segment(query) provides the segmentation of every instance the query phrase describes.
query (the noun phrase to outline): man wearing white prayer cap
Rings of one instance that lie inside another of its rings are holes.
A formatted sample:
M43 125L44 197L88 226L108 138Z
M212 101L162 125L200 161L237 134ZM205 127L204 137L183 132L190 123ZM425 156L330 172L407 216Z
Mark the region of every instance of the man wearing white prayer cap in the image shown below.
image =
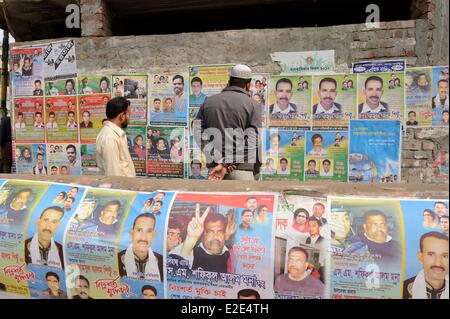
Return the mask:
M194 121L194 137L205 153L209 175L208 179L219 180L254 180L261 166L259 148L261 144L261 138L258 131L261 127L261 109L259 104L248 96L249 94L252 72L248 66L241 64L237 64L230 71L230 76L228 84L220 93L206 98L197 115L196 121ZM208 136L203 136L206 140L201 138L200 132ZM204 146L208 146L206 151Z

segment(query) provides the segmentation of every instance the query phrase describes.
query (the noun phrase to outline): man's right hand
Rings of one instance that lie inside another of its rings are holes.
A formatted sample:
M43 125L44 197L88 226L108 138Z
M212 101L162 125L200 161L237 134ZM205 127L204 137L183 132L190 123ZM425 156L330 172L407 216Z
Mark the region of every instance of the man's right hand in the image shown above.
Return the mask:
M195 246L198 240L201 236L203 232L204 228L204 222L210 210L210 207L206 208L206 209L202 216L200 216L200 204L196 204L195 216L191 220L188 225L187 230L187 235L185 240L183 243L181 250L181 256L186 259L190 257Z
M201 236L203 232L204 228L204 222L210 210L210 206L209 208L208 206L202 216L200 216L200 205L198 202L196 205L195 216L191 220L188 225L187 230L187 236L195 239L198 240Z

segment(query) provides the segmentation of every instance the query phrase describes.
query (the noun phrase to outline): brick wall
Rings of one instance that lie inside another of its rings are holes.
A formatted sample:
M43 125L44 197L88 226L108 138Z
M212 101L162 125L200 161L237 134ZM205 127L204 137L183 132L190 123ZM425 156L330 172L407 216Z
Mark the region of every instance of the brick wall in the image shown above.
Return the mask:
M420 128L412 129L408 128L403 138L402 155L402 181L409 183L448 183L448 178L449 144L449 133L448 128Z

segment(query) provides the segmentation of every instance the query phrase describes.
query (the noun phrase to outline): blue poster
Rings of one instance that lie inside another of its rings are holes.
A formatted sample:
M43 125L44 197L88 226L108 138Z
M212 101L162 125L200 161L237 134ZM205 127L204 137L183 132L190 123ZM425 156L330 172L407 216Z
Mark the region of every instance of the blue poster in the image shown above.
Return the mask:
M405 71L406 67L406 62L403 58L403 60L381 60L363 61L352 63L352 67L353 73L369 73L392 72L401 72Z
M356 182L387 183L395 183L400 182L401 175L400 166L401 121L377 120L350 120L350 127L349 167L349 182Z
M130 290L128 294L122 294L122 297L126 299L130 298L155 299L164 299L164 282L165 276L163 255L165 255L164 238L165 240L165 226L169 208L171 204L174 192L160 192L150 193L139 193L136 198L131 207L130 212L124 225L119 243L118 256L119 273L122 285L127 284Z
M404 221L405 245L405 263L403 287L403 299L436 299L449 298L448 291L448 256L449 252L448 229L448 222L449 218L448 211L449 200L400 200Z
M439 67L433 67L432 70L432 89L433 89L431 102L432 108L432 126L449 126L449 89L448 85L449 79L449 70L448 66L443 66Z
M65 285L64 258L63 253L63 243L66 225L76 210L84 193L85 188L76 186L52 184L37 205L31 214L26 232L25 247L25 261L27 265L27 270L35 274L29 282L30 295L35 298L54 299L67 299L67 292Z

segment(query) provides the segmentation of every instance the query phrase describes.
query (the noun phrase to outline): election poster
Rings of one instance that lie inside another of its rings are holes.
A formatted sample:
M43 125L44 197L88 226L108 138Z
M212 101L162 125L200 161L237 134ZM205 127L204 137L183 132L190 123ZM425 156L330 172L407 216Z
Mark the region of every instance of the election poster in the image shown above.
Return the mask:
M261 170L262 180L296 180L303 181L305 138L305 131L285 130L269 129L265 131L262 165Z
M78 93L81 95L104 94L111 94L111 80L110 76L98 75L88 75L90 76L79 75L77 79L78 79Z
M42 49L43 61L43 71L42 71L45 82L46 81L55 77L54 58L54 48L53 43L47 43L41 45Z
M65 283L65 273L63 247L63 242L66 226L79 204L86 188L54 183L49 186L47 191L34 209L30 217L26 231L25 250L25 254L26 270L32 274L32 278L28 278L28 281L31 297L43 299L67 299L67 291Z
M64 240L64 260L66 272L66 284L69 299L121 299L122 294L129 295L131 290L128 285L120 283L120 277L117 262L117 241L122 230L122 225L127 216L133 201L136 196L135 192L116 190L96 189L90 188L85 193L84 197L74 213L66 229L66 234Z
M106 118L106 105L111 98L110 94L104 94L100 95L90 96L83 95L79 96L79 109L80 129L80 137L81 143L95 143L98 134L103 126L103 122Z
M385 198L381 199L360 198L328 197L331 209L331 267L330 271L331 283L330 291L332 299L401 299L404 243L402 210L399 201Z
M19 174L32 174L33 172L33 158L35 157L33 153L33 144L19 144L15 143L14 145L15 151L14 150L14 155L16 166L16 173Z
M133 203L127 218L124 223L123 230L119 241L118 258L120 281L121 285L126 285L131 289L128 294L122 293L122 298L127 299L165 299L165 256L167 251L181 243L181 228L170 228L171 223L166 233L166 224L169 210L175 193L158 191L153 193L139 193Z
M407 127L424 126L431 126L432 122L432 113L431 109L432 97L432 69L427 67L422 68L407 68L405 75L405 100L406 104L405 119Z
M187 173L188 179L206 180L208 177L208 170L207 165L206 167L207 161L205 156L202 151L198 148L189 148L189 165Z
M415 200L400 200L400 205L403 212L405 233L405 264L403 280L403 299L449 299L448 284L449 227L448 200L435 200L431 199L423 200L413 199Z
M226 87L229 80L229 71L235 66L231 64L225 65L197 65L189 67L189 82L190 84L189 107L200 107L203 103L206 97L219 93Z
M320 51L287 52L275 52L270 54L272 61L279 63L281 70L281 75L313 74L328 74L335 71L335 50L322 50Z
M147 101L148 75L112 75L113 83L112 87L113 93L113 97L118 97L118 96L127 98L130 101L131 111L130 125L147 125Z
M269 98L268 100L269 84L270 74L266 73L253 73L252 76L251 85L250 87L251 97L258 102L261 108L261 119L262 127L266 127L267 123L267 110L268 104Z
M404 72L396 72L392 73L378 73L358 74L358 119L372 119L395 120L403 121L404 115L404 107L405 103L404 94Z
M328 75L313 76L313 96L312 105L313 129L322 130L348 130L349 120L357 119L356 106L357 86L356 75L352 74L332 74Z
M147 128L147 173L149 177L184 178L185 168L185 158L187 146L185 136L187 132L185 128L181 127L161 127L151 126Z
M352 69L354 74L361 73L368 73L399 72L404 72L406 69L406 59L399 59L397 60L378 60L360 61L352 63Z
M207 193L178 193L175 198L170 211L168 231L178 229L180 234L179 243L167 253L167 297L171 299L235 299L245 290L258 298L273 298L272 282L273 278L273 254L272 235L275 198L274 194L248 193L219 194Z
M77 95L77 93L76 78L66 78L62 79L48 80L45 83L45 96L47 97L52 96L66 96Z
M311 123L311 109L312 87L312 76L308 75L294 76L280 76L271 76L270 83L269 101L268 124L269 127L274 127L292 129L310 129Z
M12 66L11 75L13 94L14 97L27 96L44 96L43 88L44 84L43 69L43 55L42 48L38 47L29 47L27 48L18 48L11 50L9 55L10 65Z
M360 120L352 120L350 124L349 169L349 182L391 183L396 183L400 182L401 176L401 167L400 163L401 149L401 126L400 121L382 121Z
M80 146L78 143L47 143L47 159L48 167L52 175L73 175L77 176L81 175L81 169Z
M329 131L312 131L310 132L306 132L306 148L304 165L305 167L305 180L335 180L347 182L348 174L348 132L340 131L333 132Z
M54 67L55 71L55 78L76 77L77 73L77 67L75 49L75 44L73 39L70 39L51 43L53 44Z
M46 175L50 172L47 171L47 161L46 148L45 144L15 144L16 149L15 154L17 154L16 161L16 170L17 174L25 174Z
M326 198L305 197L294 193L285 192L278 195L278 206L275 225L275 254L274 281L275 299L317 299L328 298L327 290L329 265L328 255L328 245L330 238L328 222L329 214Z
M97 166L96 157L96 146L95 142L90 144L81 144L80 146L81 160L81 175L97 175L99 174L99 170Z
M46 97L45 101L46 109L46 119L45 123L47 135L47 142L50 143L66 142L67 143L74 142L74 143L78 142L78 131L79 123L77 107L77 100L76 96L62 96L60 97Z
M14 99L14 120L12 125L14 125L14 136L16 142L35 143L39 143L44 142L45 136L45 127L44 120L45 112L43 106L43 98L39 97L29 97L25 98L18 98Z
M25 296L29 296L28 280L35 280L35 274L26 269L25 242L26 238L24 238L26 224L30 215L33 211L35 207L40 201L42 196L46 191L49 185L45 183L30 181L20 181L10 180L5 182L0 191L0 281L5 288L4 291L7 293Z
M149 117L149 125L160 125L183 126L187 125L189 90L189 78L186 71L172 70L167 70L157 74L153 74L150 76L149 91L149 107L148 111Z
M439 67L432 67L432 117L432 126L437 127L435 126L448 127L449 125L449 85L448 87L449 79L449 70L448 66L443 66Z
M146 126L128 126L126 130L128 146L129 151L133 162L135 167L136 175L139 176L146 176L146 161L147 151L146 147L147 143L146 138Z

